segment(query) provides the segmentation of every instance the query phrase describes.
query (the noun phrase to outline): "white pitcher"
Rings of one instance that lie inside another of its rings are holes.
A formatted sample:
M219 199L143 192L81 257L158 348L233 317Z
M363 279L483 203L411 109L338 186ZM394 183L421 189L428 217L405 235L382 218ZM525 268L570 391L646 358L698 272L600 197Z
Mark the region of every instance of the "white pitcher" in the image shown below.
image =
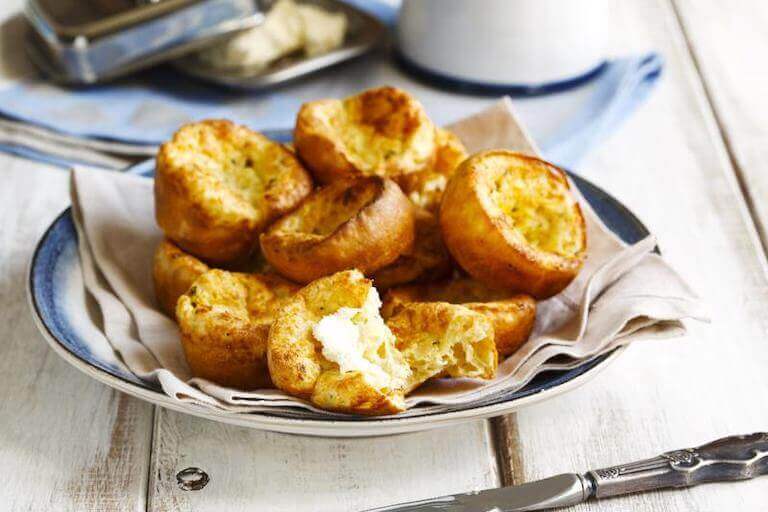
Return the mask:
M402 58L408 63L427 72L450 79L494 86L538 86L575 80L595 70L606 58L611 0L403 0L398 26L398 45Z

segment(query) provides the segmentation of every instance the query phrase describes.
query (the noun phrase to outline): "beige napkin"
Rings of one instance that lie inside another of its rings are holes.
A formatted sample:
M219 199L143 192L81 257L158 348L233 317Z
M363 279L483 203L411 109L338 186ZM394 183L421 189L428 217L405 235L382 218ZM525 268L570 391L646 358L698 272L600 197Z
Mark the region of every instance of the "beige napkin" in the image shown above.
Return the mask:
M662 258L650 252L656 244L651 236L629 248L603 225L586 201L579 197L587 223L589 248L587 262L576 280L561 294L539 304L535 333L526 344L500 364L497 378L490 382L467 379L443 379L422 387L407 399L408 407L420 406L401 414L441 410L448 405L480 400L519 389L543 370L566 369L639 339L676 336L684 332L683 318L707 319L699 299ZM160 312L154 298L151 275L152 255L162 235L154 222L152 180L136 176L77 167L72 171L72 198L85 286L101 308L105 338L131 371L141 378L158 382L166 394L175 399L196 406L235 413L254 412L288 405L317 411L307 403L275 390L248 392L225 388L200 379L192 379L180 345L177 325ZM472 152L490 148L509 148L530 153L537 153L513 113L509 100L505 98L491 107L450 127Z

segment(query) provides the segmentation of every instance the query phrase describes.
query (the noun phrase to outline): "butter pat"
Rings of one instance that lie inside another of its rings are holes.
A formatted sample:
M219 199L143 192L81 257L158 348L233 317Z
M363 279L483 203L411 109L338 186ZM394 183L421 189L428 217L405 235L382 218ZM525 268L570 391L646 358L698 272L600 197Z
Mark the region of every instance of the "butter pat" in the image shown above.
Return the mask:
M332 13L313 5L298 4L293 0L279 0L269 11L264 22L231 38L225 42L199 52L200 59L214 67L225 68L246 67L256 69L265 68L280 58L301 50L309 56L325 53L342 45L347 27L347 19L343 13Z
M214 66L224 68L241 67L264 68L279 58L302 48L304 43L304 25L293 0L280 0L271 9L262 24L239 34L225 42L202 51L198 54L202 60Z
M344 13L333 13L311 4L298 5L298 10L303 22L305 38L304 49L307 56L313 56L325 53L342 45L347 28L347 19Z
M379 313L381 303L377 290L371 287L365 303L361 308L342 307L334 313L326 316L313 326L313 336L322 344L322 354L327 360L338 364L340 373L360 372L369 384L378 388L393 387L400 387L407 376L400 370L391 375L380 366L371 361L378 359L378 349L383 342L394 351L394 336L384 322ZM382 363L389 367L396 367L383 359Z

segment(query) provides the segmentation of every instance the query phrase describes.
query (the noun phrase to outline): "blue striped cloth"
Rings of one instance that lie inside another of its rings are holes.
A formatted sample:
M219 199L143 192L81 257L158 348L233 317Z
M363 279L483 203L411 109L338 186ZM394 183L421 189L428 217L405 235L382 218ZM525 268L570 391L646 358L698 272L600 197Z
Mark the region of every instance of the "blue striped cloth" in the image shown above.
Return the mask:
M35 79L23 81L0 90L0 115L8 119L27 123L82 140L110 141L143 146L161 144L183 123L206 118L228 118L261 131L291 130L298 107L304 102L322 97L343 97L369 87L392 85L404 88L419 98L436 124L445 124L479 110L497 99L490 97L467 95L417 80L398 67L388 50L382 49L365 57L319 73L272 91L258 93L228 90L193 80L168 67L157 68L132 78L109 84L82 89L66 89ZM569 167L576 166L583 156L609 134L645 100L661 74L662 62L658 54L651 54L610 60L598 75L581 86L562 92L542 96L512 98L517 110L547 159ZM0 150L64 166L75 162L20 143L3 144L0 140ZM361 2L364 6L389 23L393 22L397 12L391 7L377 2Z

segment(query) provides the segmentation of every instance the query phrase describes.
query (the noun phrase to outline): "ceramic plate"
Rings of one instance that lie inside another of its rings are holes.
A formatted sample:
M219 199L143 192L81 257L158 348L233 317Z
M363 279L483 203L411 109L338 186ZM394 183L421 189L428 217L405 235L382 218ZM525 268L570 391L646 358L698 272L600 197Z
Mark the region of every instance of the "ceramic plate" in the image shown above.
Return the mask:
M28 284L29 299L34 318L45 338L54 350L77 369L114 388L164 407L215 420L259 429L311 435L348 437L383 435L430 429L469 420L501 415L572 389L592 378L622 352L620 348L570 369L542 372L523 388L514 392L502 392L479 401L443 408L437 412L428 406L406 417L388 417L366 418L339 415L331 417L297 408L275 408L274 412L245 414L220 413L176 401L165 395L155 383L143 381L129 371L114 352L101 349L103 336L99 328L100 316L97 306L83 289L80 265L77 250L78 242L69 207L59 215L39 241L30 264ZM591 183L575 175L571 175L575 184L607 226L628 244L646 237L648 231L630 211L614 198ZM150 176L154 168L154 161L147 161L128 171ZM274 138L285 139L285 134L276 134Z

